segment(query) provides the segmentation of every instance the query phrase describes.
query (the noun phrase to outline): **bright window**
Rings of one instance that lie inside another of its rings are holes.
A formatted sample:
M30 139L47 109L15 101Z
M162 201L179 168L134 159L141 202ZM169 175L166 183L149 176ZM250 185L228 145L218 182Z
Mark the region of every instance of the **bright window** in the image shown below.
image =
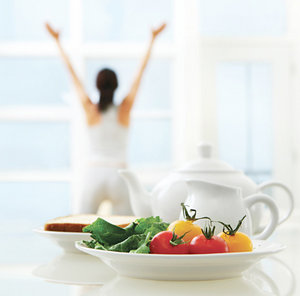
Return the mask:
M227 62L219 65L217 69L217 94L218 112L217 114L219 131L219 147L220 157L231 164L236 168L242 170L259 182L271 179L272 170L273 166L272 161L272 130L272 69L270 65L266 63L249 63L239 62L233 63Z
M39 58L25 57L0 57L0 98L1 96L0 104L3 105L15 106L22 105L55 105L64 104L63 98L63 94L68 92L69 88L68 83L68 78L60 60L56 58L48 57Z
M206 68L203 72L203 76L212 75L204 83L205 94L204 103L209 106L213 103L212 121L208 116L205 124L210 131L209 136L216 145L221 159L229 163L236 168L242 170L258 183L274 177L274 159L276 154L274 150L279 134L274 132L275 117L274 112L280 108L280 102L288 99L280 94L278 88L285 91L288 86L282 82L286 80L286 72L279 73L278 68L286 66L286 52L279 50L287 45L285 38L287 34L287 4L285 0L249 0L244 1L234 0L199 0L198 5L200 19L199 26L199 34L204 37L204 51L203 58ZM216 128L209 128L210 123Z
M0 169L3 170L59 170L66 170L70 168L70 141L71 141L69 124L65 123L25 122L0 122L0 132L2 139L6 139L1 143L0 150Z
M277 36L282 35L287 32L286 13L286 0L220 0L200 0L200 29L201 33L207 36L217 36L221 37L226 36L242 37L251 36Z
M50 20L58 26L64 28L64 34L67 38L69 34L69 29L68 25L69 19L69 0L45 0L41 1L37 0L0 0L0 41L40 41L48 39L44 29L42 25L45 21Z
M83 16L84 20L83 25L84 32L83 33L85 41L128 42L134 42L147 41L149 36L148 29L156 23L159 23L163 20L167 22L170 27L164 36L161 36L162 41L171 41L173 33L172 27L173 19L173 6L174 1L170 0L154 0L150 1L128 0L116 0L112 1L108 0L85 0L83 3Z

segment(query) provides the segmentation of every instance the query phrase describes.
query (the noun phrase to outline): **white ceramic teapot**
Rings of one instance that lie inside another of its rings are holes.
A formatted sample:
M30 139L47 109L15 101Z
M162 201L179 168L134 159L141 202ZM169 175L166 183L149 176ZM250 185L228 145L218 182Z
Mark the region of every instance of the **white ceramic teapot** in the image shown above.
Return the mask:
M133 172L129 170L121 170L120 174L125 180L128 186L129 190L131 207L135 215L140 216L158 215L167 222L171 222L177 219L180 213L180 203L185 201L187 197L187 186L185 181L191 179L195 179L228 186L241 188L243 198L261 191L272 186L278 186L284 189L287 193L289 204L288 212L279 220L279 224L285 221L291 215L294 205L294 201L292 193L284 184L277 182L267 182L260 185L255 184L252 180L240 171L235 170L229 165L219 160L212 157L212 146L208 144L200 144L198 147L199 158L194 161L188 163L182 168L171 173L154 187L151 193L146 192ZM252 228L254 233L261 231L260 226L264 208L258 205L250 209L252 221Z
M254 204L261 203L268 207L271 215L267 225L265 227L260 233L253 236L254 239L267 239L273 232L277 226L279 217L278 209L274 201L267 195L258 193L242 198L241 189L207 182L199 180L187 180L188 196L184 203L188 208L196 210L197 217L209 217L214 221L221 221L226 224L230 224L234 229L240 220L246 215L246 220L245 218L239 230L251 236L253 235L251 217L249 214L249 210ZM214 223L215 228L215 234L222 232L223 227L220 223ZM205 219L201 219L194 222L203 228L209 221ZM181 214L179 219L183 219L183 214Z

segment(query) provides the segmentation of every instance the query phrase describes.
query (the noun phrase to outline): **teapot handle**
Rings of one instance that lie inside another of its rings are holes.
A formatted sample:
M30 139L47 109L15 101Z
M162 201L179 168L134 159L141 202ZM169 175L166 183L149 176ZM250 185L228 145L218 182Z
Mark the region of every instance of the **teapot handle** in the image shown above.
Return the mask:
M245 205L248 209L252 206L257 203L262 203L266 205L269 209L271 214L271 218L270 221L264 229L253 237L255 239L267 239L274 231L278 224L279 216L279 212L277 207L275 203L272 198L267 195L263 194L254 194L245 198L244 203L245 201Z
M289 201L289 208L287 213L281 218L279 220L278 224L280 224L284 222L289 218L293 211L294 207L294 197L290 189L285 185L279 182L273 181L269 181L271 182L265 182L259 185L258 190L259 191L265 190L266 189L270 187L279 187L283 189L287 194Z

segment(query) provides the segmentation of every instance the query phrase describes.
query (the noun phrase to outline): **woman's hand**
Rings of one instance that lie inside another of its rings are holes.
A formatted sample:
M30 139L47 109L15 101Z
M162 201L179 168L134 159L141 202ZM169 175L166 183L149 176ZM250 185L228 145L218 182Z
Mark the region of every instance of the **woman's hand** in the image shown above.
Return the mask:
M45 25L47 30L52 37L57 41L59 40L60 35L59 31L55 31L50 25L51 24L47 23Z
M153 40L165 29L166 25L166 23L163 23L163 24L158 27L159 28L152 29L152 38Z

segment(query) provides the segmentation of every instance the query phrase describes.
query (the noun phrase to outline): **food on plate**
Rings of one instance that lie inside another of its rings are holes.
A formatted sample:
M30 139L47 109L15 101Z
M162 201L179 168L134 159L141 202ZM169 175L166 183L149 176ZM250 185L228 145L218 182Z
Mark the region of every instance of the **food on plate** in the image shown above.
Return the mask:
M43 230L50 231L73 232L82 232L83 228L91 224L99 218L99 215L89 214L84 215L80 214L81 215L72 215L60 217L55 218L47 221ZM109 216L104 218L109 222L123 228L127 226L132 222L136 220L136 217L130 216Z
M214 235L215 227L216 226L212 226L212 222L210 222L210 224L201 231L204 233L193 238L189 245L189 253L194 254L200 254L221 253L227 253L229 250L226 242L221 237L217 236Z
M177 220L171 223L168 228L168 231L175 232L176 235L183 238L182 239L183 241L188 243L196 236L202 234L202 231L200 226L192 223L199 219L200 218L196 218L196 210L192 209L189 211L193 212L193 213L192 217L188 212L186 207L182 202L181 204L183 215L185 220Z
M92 241L82 241L87 247L103 250L122 252L141 253L150 253L149 243L154 236L158 233L166 230L169 224L162 221L160 217L156 217L139 218L124 228L115 225L101 218L99 218L91 224L83 228L83 232L87 232L91 233Z
M196 211L192 209L193 215L189 215L184 203L182 206L184 217L188 220L182 221L178 220L170 224L163 222L160 216L134 219L130 224L123 228L114 224L110 218L107 220L98 217L94 222L81 230L86 233L91 233L92 241L82 241L87 247L96 249L109 251L152 254L205 254L235 252L245 252L253 250L252 242L248 236L238 231L246 216L242 218L234 229L231 226L220 221L214 221L208 217L196 218ZM192 222L200 219L208 219L205 229L193 224ZM218 235L214 235L215 229L215 223L219 223L223 225L223 232ZM188 234L190 239L185 239Z
M223 226L223 232L217 235L221 238L226 241L227 244L229 249L229 252L248 252L253 251L253 245L251 240L247 235L243 233L238 231L241 226L244 219L245 219L246 215L238 222L238 223L236 227L234 229L228 224L222 223L224 222L219 221Z
M183 241L182 237L178 237L175 233L176 232L168 231L163 231L158 233L153 237L153 238L150 243L150 253L157 254L188 254L188 245L187 243Z

